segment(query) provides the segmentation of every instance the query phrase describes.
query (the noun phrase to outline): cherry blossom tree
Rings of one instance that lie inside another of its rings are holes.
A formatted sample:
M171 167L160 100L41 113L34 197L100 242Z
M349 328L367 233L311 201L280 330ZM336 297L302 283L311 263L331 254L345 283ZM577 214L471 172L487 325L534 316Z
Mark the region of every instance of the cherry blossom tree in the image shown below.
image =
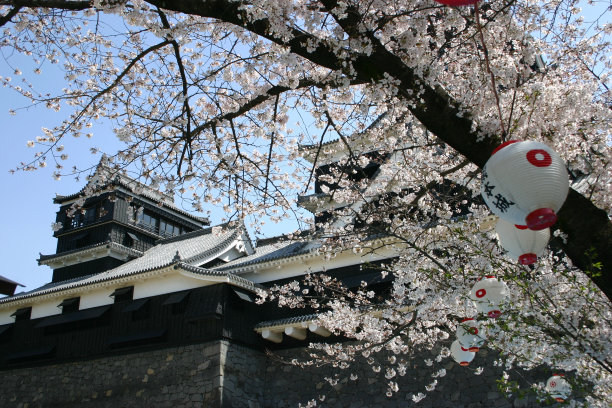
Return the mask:
M197 211L209 204L222 204L229 217L268 215L276 220L292 216L297 192L310 191L319 157L338 155L341 161L323 179L330 187L326 192L337 202L356 203L318 228L324 252L330 256L345 250L370 252L391 245L400 253L397 261L383 270L395 276L391 296L382 300L366 288L358 292L345 291L332 280L311 282L312 291L297 297L282 288L270 295L286 303L331 308L320 320L330 329L359 341L339 349L321 344L319 358L345 359L344 367L360 355L377 368L379 364L372 354L384 350L403 353L450 338L459 317L476 313L466 296L478 276L496 274L508 282L511 294L504 320L489 322L493 347L503 351L505 365L529 368L544 364L574 373L576 383L591 384L588 403L610 404L612 263L612 225L610 221L610 94L608 85L611 25L606 4L594 18L582 16L578 1L492 1L468 7L447 7L430 0L401 1L267 0L238 1L224 0L139 1L0 0L1 49L30 56L38 73L58 63L67 81L61 93L39 93L17 66L0 80L35 103L68 111L64 121L43 130L44 134L29 142L37 150L34 159L17 167L29 171L53 161L59 178L64 172L64 144L70 136L89 135L97 120L110 120L125 148L108 159L119 168L128 168L156 186L189 199ZM480 225L488 211L478 204L480 170L496 146L512 138L544 141L563 157L574 184L559 215L550 252L531 270L505 260L488 230ZM386 158L373 184L358 174L374 159L361 154L371 150ZM404 370L398 358L390 363L389 392L396 392L394 378ZM311 166L298 160L303 145L310 145L315 158ZM457 206L469 206L470 217L456 224ZM389 240L366 240L374 231L383 232ZM366 135L367 147L355 146L355 135ZM325 144L332 137L341 143Z

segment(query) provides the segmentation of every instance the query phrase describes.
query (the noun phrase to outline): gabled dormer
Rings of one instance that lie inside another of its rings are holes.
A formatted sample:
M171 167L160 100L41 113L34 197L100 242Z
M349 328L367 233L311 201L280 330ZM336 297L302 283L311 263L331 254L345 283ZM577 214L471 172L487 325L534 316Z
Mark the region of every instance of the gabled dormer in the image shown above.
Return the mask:
M53 270L53 282L62 281L105 271L116 267L141 255L159 240L176 236L201 229L209 224L208 219L192 215L177 207L171 197L114 170L101 162L83 189L77 193L65 196L56 196L54 202L60 205L54 226L54 235L58 240L56 253L51 255L40 255L39 264L50 266Z

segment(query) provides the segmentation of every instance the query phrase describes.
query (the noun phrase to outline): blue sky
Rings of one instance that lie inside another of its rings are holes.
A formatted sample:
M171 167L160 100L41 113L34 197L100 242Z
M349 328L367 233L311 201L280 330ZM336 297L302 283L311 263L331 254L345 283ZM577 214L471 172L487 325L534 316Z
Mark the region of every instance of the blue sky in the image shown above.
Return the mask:
M0 127L2 134L3 147L0 151L0 186L4 194L0 204L1 213L5 218L3 225L7 226L0 241L0 253L4 267L0 274L25 285L28 290L50 281L52 272L47 266L38 266L36 260L40 253L51 254L55 252L56 241L52 235L51 224L54 220L58 206L52 203L55 194L71 194L81 189L84 184L83 180L76 182L72 177L63 177L59 182L52 179L53 164L49 163L48 167L34 172L9 174L9 170L16 167L20 161L28 161L36 150L27 147L26 142L42 135L41 127L52 127L68 115L66 111L54 112L44 107L31 108L26 110L19 110L16 116L9 115L8 110L28 105L26 100L12 90L0 86ZM94 138L90 140L84 138L66 141L66 151L70 156L67 166L77 165L81 167L94 166L99 160L100 156L90 154L89 147L98 146L108 151L110 146L117 145L117 141L109 126L97 125L94 129ZM33 67L22 59L13 55L10 64L20 64L19 69L30 79L36 81L35 85L44 88L59 89L64 82L58 65L43 67L43 75L33 75ZM14 82L19 81L21 77L14 75L15 65L9 65L0 54L0 75L13 77ZM289 231L296 223L277 226L271 225L266 232L267 236ZM587 20L592 19L595 14L583 3ZM606 6L607 2L601 2L597 7ZM220 221L213 216L211 221L215 223Z
M55 219L55 214L58 208L52 201L55 194L68 194L78 191L83 185L82 181L77 183L73 178L65 177L58 182L52 177L53 165L34 172L17 172L11 175L9 171L17 166L19 162L31 159L36 149L26 147L27 142L42 134L41 127L50 127L62 119L66 112L53 112L43 107L21 111L14 116L8 114L9 108L26 105L27 101L10 89L0 87L0 128L2 132L3 147L0 151L0 186L4 194L0 204L1 213L5 217L4 224L6 228L1 240L0 251L4 267L0 274L25 285L31 289L51 280L51 270L46 266L37 266L38 253L51 254L55 252L56 241L52 236L51 224ZM92 156L87 149L95 143L103 144L99 137L90 141L77 140L66 150L75 159L68 162L84 165L97 163L99 156Z
M1 238L0 253L4 267L0 274L25 286L17 291L33 289L51 281L52 271L48 266L39 266L36 261L40 254L54 254L56 249L56 240L52 235L51 223L55 221L56 211L60 208L52 202L56 194L67 195L78 191L87 183L83 178L78 182L72 177L62 177L60 181L53 179L54 163L48 159L48 166L32 172L17 172L10 175L10 170L18 166L19 162L31 160L37 148L27 148L27 141L43 135L42 127L52 128L70 113L64 110L56 112L41 106L24 109L16 109L28 106L28 101L11 89L0 87L0 127L4 144L0 152L0 187L4 193L4 199L0 201L0 213L5 216L4 224L7 228ZM96 147L113 154L120 145L109 124L94 124L92 140L82 137L75 139L70 137L63 143L69 158L65 163L67 170L76 164L80 169L94 166L99 162L100 154L91 155L90 148ZM36 79L35 85L48 89L63 84L62 74L54 67L46 67L40 76L34 76L27 62L21 61L20 69L29 80ZM293 220L279 224L268 224L264 231L267 237L289 232L297 226ZM13 75L14 68L0 59L0 75L11 76L14 82L20 80L20 76ZM221 210L212 208L212 224L219 223L223 214ZM10 108L18 110L16 115L9 115Z

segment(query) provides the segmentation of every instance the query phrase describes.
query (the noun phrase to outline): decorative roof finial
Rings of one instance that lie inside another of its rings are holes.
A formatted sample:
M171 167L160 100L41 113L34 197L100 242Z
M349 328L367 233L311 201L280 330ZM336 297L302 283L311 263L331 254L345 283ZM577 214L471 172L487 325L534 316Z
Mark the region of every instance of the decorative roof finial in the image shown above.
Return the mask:
M181 257L178 250L177 249L176 253L173 258L173 262L179 262L181 261Z

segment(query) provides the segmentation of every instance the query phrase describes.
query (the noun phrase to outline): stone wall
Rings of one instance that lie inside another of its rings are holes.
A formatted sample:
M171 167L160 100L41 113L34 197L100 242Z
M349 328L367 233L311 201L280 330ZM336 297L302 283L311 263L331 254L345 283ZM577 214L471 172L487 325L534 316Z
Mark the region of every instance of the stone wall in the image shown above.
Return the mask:
M37 407L106 407L110 408L133 407L169 407L176 408L199 407L220 407L222 378L221 361L221 342L177 347L169 349L113 356L83 361L29 368L18 369L0 372L0 407L32 408Z
M541 406L532 399L505 398L498 392L495 381L502 372L492 364L496 357L489 351L481 349L471 367L461 367L448 358L428 368L423 354L409 363L410 368L404 377L397 377L401 389L390 398L386 396L386 381L383 368L378 374L365 367L351 369L359 378L354 381L343 375L333 387L323 379L342 371L329 367L303 369L282 362L299 356L303 349L282 350L270 357L259 351L222 341L208 343L113 356L76 362L10 370L0 372L0 406L24 408L45 407L164 407L181 408L194 407L269 408L296 407L315 398L318 407L416 407L457 408L532 407ZM428 393L424 387L433 380L430 374L443 368L447 374L438 380L436 390ZM412 401L412 394L424 393L429 396L417 404ZM474 375L475 366L486 367L480 376ZM543 380L543 372L536 380Z
M420 352L417 357L408 362L409 368L404 376L398 376L394 379L399 385L399 391L391 397L386 397L387 383L384 367L377 373L363 363L344 372L337 368L326 367L302 369L289 365L275 362L273 358L268 358L266 370L266 393L264 397L264 407L276 408L303 405L310 399L317 401L317 407L341 407L354 408L377 407L393 408L397 407L442 408L451 408L540 407L534 396L522 398L511 397L507 399L498 391L496 379L501 378L502 369L494 366L495 354L484 349L479 351L475 359L469 367L461 367L449 357L428 367L424 361L428 355ZM433 381L432 374L443 368L447 371L444 377L437 378L438 383L434 391L428 393L424 387ZM536 376L538 381L544 381L546 373L529 373L521 372L520 377L523 386L525 380L536 380L530 377ZM290 359L296 356L296 350L283 350L278 356ZM337 383L333 386L323 379L339 373ZM428 396L416 404L412 399L412 396L421 392ZM474 374L477 365L485 368L481 375ZM350 380L350 373L357 373L358 379ZM436 355L430 354L432 361ZM519 375L510 378L519 379Z

